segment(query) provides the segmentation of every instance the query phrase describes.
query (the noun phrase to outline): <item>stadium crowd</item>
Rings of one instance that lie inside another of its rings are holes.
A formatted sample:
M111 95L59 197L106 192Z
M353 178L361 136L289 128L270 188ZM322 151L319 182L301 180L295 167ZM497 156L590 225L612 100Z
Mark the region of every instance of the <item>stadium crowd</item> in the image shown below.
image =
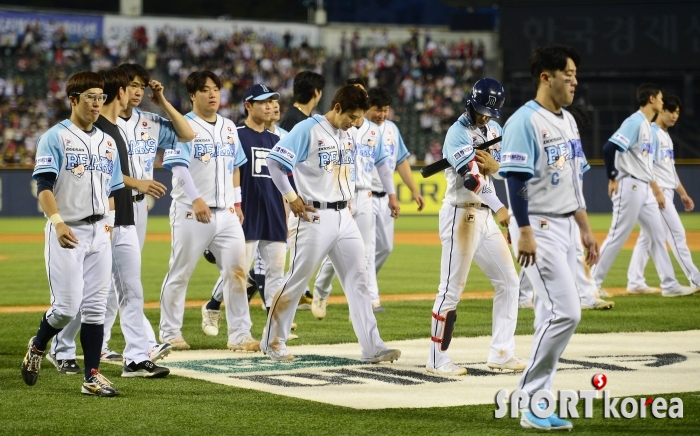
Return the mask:
M0 80L0 167L33 165L36 140L41 132L71 112L64 91L66 77L82 68L96 71L125 62L136 62L146 66L165 85L167 97L182 114L191 109L184 85L185 78L194 70L210 69L222 78L220 114L238 123L243 117L242 92L254 83L265 83L281 95L280 104L283 111L292 104L292 81L297 72L308 69L323 75L327 58L324 50L311 47L305 40L297 47L290 46L291 36L286 35L279 41L248 31L234 33L228 38L215 38L207 31L180 33L169 27L161 29L156 38L155 49L150 48L145 28L136 26L127 38L114 32L103 41L71 41L60 26L42 28L39 24L27 25L23 34L7 33L0 35L0 68L5 74ZM370 86L387 86L402 104L396 104L393 118L401 125L402 118L411 123L410 114L418 118L422 133L442 134L461 112L461 106L474 81L481 77L484 64L484 43L463 40L450 44L433 40L429 32L425 32L423 44L419 44L420 33L416 30L404 43L389 42L386 32L372 30L363 41L357 31L348 39L344 34L340 42L342 55L333 62L337 82L353 75L365 78ZM422 144L411 144L414 151L424 150L429 155L429 139ZM146 101L145 110L157 110Z

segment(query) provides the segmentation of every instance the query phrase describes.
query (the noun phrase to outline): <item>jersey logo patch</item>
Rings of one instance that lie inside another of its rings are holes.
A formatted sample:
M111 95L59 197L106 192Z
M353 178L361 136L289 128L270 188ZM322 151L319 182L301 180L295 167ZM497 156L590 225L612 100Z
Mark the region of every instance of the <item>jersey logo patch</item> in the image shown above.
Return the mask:
M544 150L547 157L547 164L554 167L555 169L560 170L564 168L566 161L573 159L575 157L582 157L583 155L580 140L577 139L568 141L565 143L544 147Z
M92 155L90 156L86 154L68 153L66 155L66 170L71 172L76 177L81 179L86 171L98 171L107 174L112 175L114 166L112 153L108 151L105 156Z
M662 149L661 154L663 161L667 163L674 159L674 151L672 150L663 150ZM37 159L37 163L38 165L38 161Z
M539 222L539 226L541 230L548 230L549 228L549 224L547 220L540 220Z
M473 213L469 213L467 218L467 222L474 222L475 220L475 215Z
M613 138L617 140L623 144L623 145L628 146L630 142L630 139L629 139L623 135L618 132L616 132L613 136Z
M454 159L457 161L472 154L473 154L473 146L471 145L467 145L459 150L453 154Z
M312 223L316 224L320 224L320 215L313 215L312 218Z
M511 152L501 153L501 163L525 164L528 160L528 155L523 153Z
M47 165L52 165L53 161L53 156L39 156L41 157L36 157L35 162L36 166Z
M346 150L340 150L340 154L336 151L328 152L319 152L319 167L323 168L327 173L333 173L335 165L354 165L355 161L355 157L353 151L345 149Z
M286 159L290 161L294 161L296 157L295 153L290 150L287 149L278 145L276 145L272 150L272 152L278 154L282 156Z
M193 219L193 212L191 211L186 211L186 214L185 219Z
M653 149L652 144L651 144L647 142L643 142L640 147L642 156L645 157L649 154L652 153Z
M251 153L253 162L253 166L252 177L262 177L271 178L267 165L265 160L270 152L270 150L266 148L255 147L251 147Z
M164 158L170 157L173 156L177 156L181 155L181 150L179 149L175 150L165 150L164 154Z

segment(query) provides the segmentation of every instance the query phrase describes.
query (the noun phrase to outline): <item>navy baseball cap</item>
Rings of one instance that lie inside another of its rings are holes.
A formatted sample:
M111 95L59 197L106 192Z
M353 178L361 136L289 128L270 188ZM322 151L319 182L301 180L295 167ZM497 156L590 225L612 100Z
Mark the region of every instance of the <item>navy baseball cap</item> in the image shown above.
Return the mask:
M276 100L280 99L280 94L271 90L263 84L256 84L244 91L243 97L244 101L263 101L269 98Z

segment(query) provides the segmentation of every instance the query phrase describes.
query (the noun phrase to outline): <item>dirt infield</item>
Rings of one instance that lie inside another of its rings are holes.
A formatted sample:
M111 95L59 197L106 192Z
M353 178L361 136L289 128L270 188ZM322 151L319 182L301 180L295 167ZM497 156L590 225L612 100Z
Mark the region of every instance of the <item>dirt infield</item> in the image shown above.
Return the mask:
M388 294L382 296L382 302L419 301L434 300L436 293L417 293L415 294ZM35 306L0 306L0 314L7 313L45 312L50 307L47 305L37 305ZM469 299L493 299L494 291L471 291L462 293L461 300ZM615 297L628 295L626 289L622 288L605 288L610 295ZM328 298L328 304L348 304L344 295L335 295ZM209 300L188 300L185 304L185 308L199 308ZM144 303L144 309L156 309L160 308L158 300ZM250 307L260 307L262 303L261 298L255 298L250 301Z
M397 232L394 239L395 244L406 245L439 246L440 242L438 232ZM30 243L43 242L44 238L43 234L0 234L0 243ZM700 232L696 231L686 232L688 245L691 251L700 251ZM170 242L170 233L151 233L147 235L147 241L158 242ZM634 248L639 233L635 231L629 237L623 248L630 250ZM608 232L594 232L596 239L602 244Z

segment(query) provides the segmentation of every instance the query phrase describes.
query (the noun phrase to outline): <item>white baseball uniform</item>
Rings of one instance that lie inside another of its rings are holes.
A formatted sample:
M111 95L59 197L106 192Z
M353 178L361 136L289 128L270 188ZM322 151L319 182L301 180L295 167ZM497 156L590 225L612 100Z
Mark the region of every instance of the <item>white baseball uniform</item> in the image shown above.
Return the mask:
M537 246L536 263L524 269L535 291L535 333L529 361L518 386L530 395L541 389L551 390L559 359L580 321L581 311L574 275L576 270L577 245L580 240L573 214L586 208L582 187L583 172L588 169L575 120L565 109L559 114L552 113L534 101L530 101L515 112L505 124L501 154L500 175L505 177L510 173L522 173L531 177L526 183L530 223ZM520 233L517 220L512 218L509 229L516 257ZM512 196L522 194L508 192L512 206Z
M184 165L188 168L199 196L211 209L210 223L201 223L196 220L191 201L182 186L186 183L174 175L170 215L172 246L168 272L162 284L160 334L164 341L182 336L185 296L188 282L204 249L208 247L216 258L217 266L223 279L223 293L226 310L229 343L238 343L250 335L251 324L246 293L246 277L247 273L244 235L234 208L234 190L233 179L234 169L246 162L245 155L241 152L236 126L232 121L217 115L215 123L210 123L198 117L193 111L184 116L196 134L190 143L178 143L174 150L166 150L164 157L164 166L170 169L175 165Z
M691 286L700 287L700 272L694 263L687 244L685 230L674 204L674 191L679 187L679 182L675 168L673 142L667 131L652 122L652 130L656 137L658 149L657 159L653 168L657 184L663 191L666 201L666 207L660 211L667 242L671 248L679 264L689 281ZM650 246L649 239L643 229L639 235L632 256L628 270L628 289L637 289L646 287L644 271L649 258Z
M35 163L34 176L46 172L57 174L53 192L60 215L79 241L74 249L60 247L53 224L48 220L45 229L45 261L51 296L51 306L45 315L50 325L57 329L63 328L80 312L83 323L100 325L104 322L106 299L110 283L110 271L112 266L110 237L106 226L110 191L124 188L119 157L114 139L99 129L93 128L92 133L86 133L68 120L64 120L42 135L38 141Z
M514 336L517 320L518 277L507 243L489 208L479 195L491 192L490 177L485 176L478 194L465 188L463 177L456 172L475 156L474 146L485 142L501 135L501 127L492 120L483 128L475 127L467 115L463 115L448 130L443 148L443 154L452 166L445 171L447 187L439 217L439 226L442 245L440 284L434 305L431 330L432 340L427 366L438 368L448 363L450 359L446 348L442 342L446 314L456 308L464 289L473 259L489 279L495 288L492 321L492 339L487 362L503 364L515 356L515 345ZM500 144L496 144L491 155L498 159ZM499 202L492 207L497 210L504 206Z
M603 282L621 248L627 240L637 221L647 237L652 257L661 281L662 292L672 292L679 288L665 244L665 233L657 230L664 228L663 219L649 183L655 180L653 169L655 156L654 140L650 123L641 111L637 111L625 120L621 126L609 140L626 151L616 153L615 166L619 171L617 177L619 190L611 196L613 207L613 217L610 230L601 248L599 262L591 269L593 280L598 288L602 287Z
M369 286L373 301L379 302L379 291L376 276L393 249L394 225L394 219L389 208L389 198L384 190L376 168L372 172L372 183L371 187L374 218L375 222L375 236L370 242L367 247ZM398 128L392 121L387 120L379 126L385 153L389 160L389 164L392 171L410 155L408 151Z
M376 272L369 268L369 253L374 250L375 222L372 195L371 191L372 185L372 172L375 167L388 158L384 150L380 127L365 118L362 125L356 129L350 128L357 131L353 134L355 142L355 191L350 202L353 216L361 233L364 242L366 259L368 266L369 281L367 286L376 288ZM332 290L332 282L334 275L334 270L330 257L325 257L314 283L314 296L321 299L327 299ZM378 302L378 294L377 299L373 298L373 302Z
M262 350L284 350L299 300L314 269L325 256L329 255L338 274L348 301L353 328L360 344L363 358L370 358L386 348L379 335L367 285L367 273L363 239L357 223L346 206L356 192L355 137L356 132L337 129L323 116L316 115L298 123L293 130L274 147L267 160L270 171L287 172L292 169L298 196L308 205L313 205L318 211L310 213L310 222L290 215L289 224L291 245L290 250L290 267L281 290L268 289L274 296L261 345Z

